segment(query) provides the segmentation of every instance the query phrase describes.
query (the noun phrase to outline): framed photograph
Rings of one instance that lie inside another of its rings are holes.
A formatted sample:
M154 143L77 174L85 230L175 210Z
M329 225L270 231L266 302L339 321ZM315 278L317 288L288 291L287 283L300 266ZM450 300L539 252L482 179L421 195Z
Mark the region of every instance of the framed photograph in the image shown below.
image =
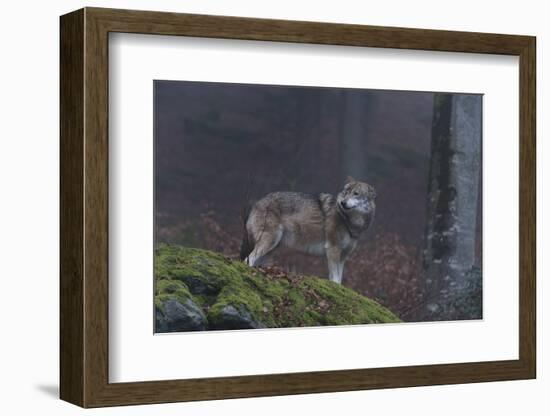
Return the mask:
M535 37L91 8L61 16L61 399L85 407L92 407L523 379L536 377L535 290Z

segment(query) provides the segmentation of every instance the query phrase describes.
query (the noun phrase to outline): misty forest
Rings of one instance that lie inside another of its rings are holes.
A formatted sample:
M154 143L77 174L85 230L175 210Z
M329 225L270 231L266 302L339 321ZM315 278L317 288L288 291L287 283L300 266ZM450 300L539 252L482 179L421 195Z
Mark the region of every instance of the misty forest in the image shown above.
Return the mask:
M157 332L204 330L480 319L482 315L481 133L482 95L173 81L154 81L155 207L155 318ZM328 280L327 258L275 251L269 263L252 269L239 259L247 208L272 191L339 194L349 175L376 188L376 213L371 227L359 238L357 246L345 263L341 286Z

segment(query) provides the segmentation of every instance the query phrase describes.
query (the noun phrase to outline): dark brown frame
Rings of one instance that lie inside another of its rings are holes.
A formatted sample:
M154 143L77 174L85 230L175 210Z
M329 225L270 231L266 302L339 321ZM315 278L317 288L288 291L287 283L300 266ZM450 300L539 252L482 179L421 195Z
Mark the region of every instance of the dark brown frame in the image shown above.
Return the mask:
M92 8L84 8L61 17L61 80L60 103L61 154L60 333L60 395L63 400L85 407L91 407L293 394L345 391L368 389L525 379L536 378L535 233L536 210L535 177L535 82L536 42L535 37L322 23ZM118 32L359 46L510 55L520 56L520 142L520 183L519 360L330 371L127 383L109 383L108 373L108 37L109 32Z

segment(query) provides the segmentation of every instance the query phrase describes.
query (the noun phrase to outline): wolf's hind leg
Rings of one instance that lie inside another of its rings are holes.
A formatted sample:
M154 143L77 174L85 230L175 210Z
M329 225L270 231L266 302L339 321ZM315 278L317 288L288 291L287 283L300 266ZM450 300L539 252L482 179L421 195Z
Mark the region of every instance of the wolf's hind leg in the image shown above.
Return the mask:
M254 248L245 261L249 266L254 266L259 264L266 255L275 249L280 242L283 234L282 229L278 229L273 231L266 231L262 233L259 239L256 243Z

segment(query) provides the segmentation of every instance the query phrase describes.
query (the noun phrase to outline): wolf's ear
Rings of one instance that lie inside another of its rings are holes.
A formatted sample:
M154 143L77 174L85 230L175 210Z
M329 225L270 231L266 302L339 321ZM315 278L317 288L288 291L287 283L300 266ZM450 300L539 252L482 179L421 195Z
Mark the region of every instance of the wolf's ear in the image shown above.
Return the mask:
M347 176L345 184L346 182L346 184L356 182L356 180L351 176Z

